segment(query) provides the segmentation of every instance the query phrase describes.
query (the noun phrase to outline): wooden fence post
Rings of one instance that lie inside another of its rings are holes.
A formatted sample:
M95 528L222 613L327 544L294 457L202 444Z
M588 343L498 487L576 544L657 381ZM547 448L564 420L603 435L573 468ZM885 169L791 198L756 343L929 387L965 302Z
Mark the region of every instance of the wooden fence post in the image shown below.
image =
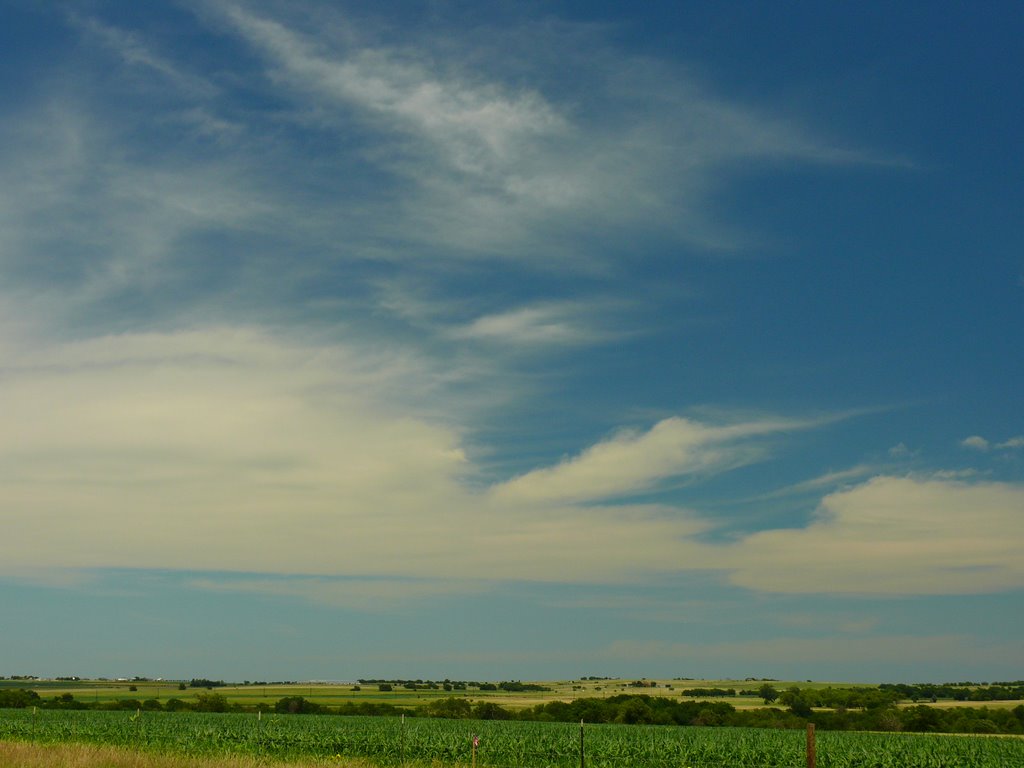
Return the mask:
M807 761L807 768L816 768L816 752L815 729L815 725L812 723L808 723L807 726L806 747Z

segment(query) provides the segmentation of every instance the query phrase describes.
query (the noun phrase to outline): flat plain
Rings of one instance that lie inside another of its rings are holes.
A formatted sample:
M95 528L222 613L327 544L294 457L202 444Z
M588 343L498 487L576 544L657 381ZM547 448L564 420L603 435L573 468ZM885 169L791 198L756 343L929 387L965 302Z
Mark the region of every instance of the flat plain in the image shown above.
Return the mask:
M403 688L401 684L392 683L393 690L381 691L377 683L350 681L309 681L305 682L230 684L209 688L175 680L0 680L0 687L23 687L35 690L43 699L68 694L84 702L101 703L129 699L165 701L173 698L192 703L198 696L214 692L225 697L229 703L252 707L262 703L271 706L281 698L298 696L317 704L335 707L348 702L382 704L413 708L450 697L463 698L471 703L492 702L508 709L522 709L553 701L569 702L581 698L603 698L625 694L636 694L692 700L726 701L738 710L765 707L764 701L757 695L741 695L722 697L684 695L684 691L696 689L732 689L738 692L754 691L766 681L780 692L792 687L808 690L831 688L872 688L875 684L837 681L734 679L616 679L532 681L548 690L517 691L466 689L444 690L443 681L436 681L437 689L419 687L415 690ZM903 706L922 704L941 707L1017 707L1021 701L956 701L951 698L934 701L903 702Z

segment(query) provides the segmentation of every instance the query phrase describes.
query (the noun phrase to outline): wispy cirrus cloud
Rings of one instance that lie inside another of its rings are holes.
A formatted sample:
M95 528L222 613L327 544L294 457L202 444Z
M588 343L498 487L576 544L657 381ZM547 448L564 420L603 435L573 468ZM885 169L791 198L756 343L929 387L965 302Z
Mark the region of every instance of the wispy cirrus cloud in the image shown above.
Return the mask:
M504 499L526 501L584 502L618 497L653 490L664 480L730 469L755 461L764 456L764 449L755 441L759 438L812 426L808 422L767 420L720 426L714 426L678 417L670 417L659 422L646 432L625 430L552 467L540 468L511 479L493 489L494 496Z
M516 32L480 29L475 34L493 37L488 68L477 66L473 47L454 38L418 36L414 45L383 42L370 25L358 29L345 15L319 16L317 29L293 17L276 16L254 4L218 4L224 24L261 54L272 89L292 103L297 114L325 129L352 131L353 123L373 129L373 139L360 145L362 156L404 186L388 207L407 239L473 255L495 254L536 261L558 254L582 268L595 254L579 252L580 241L594 247L593 231L609 234L646 228L699 244L720 246L731 238L723 227L711 223L707 205L716 185L714 169L757 160L842 164L880 161L867 153L835 146L798 125L713 97L684 72L666 72L640 60L624 62L595 31L585 36L559 25ZM507 82L495 76L497 58L516 63L517 72L536 60L534 75ZM573 88L544 72L543 66L558 67L566 56L575 62ZM536 58L536 33L545 36L560 53L559 63Z
M156 324L190 311L213 292L221 294L226 285L240 287L245 271L236 255L210 251L200 245L206 240L237 241L267 230L274 205L247 186L245 169L231 160L183 157L170 147L165 154L140 158L126 148L122 134L72 97L63 103L57 99L6 121L3 128L4 148L0 150L0 220L2 224L0 265L5 281L0 297L17 297L35 321L65 321L80 327L103 322L116 310L122 324Z
M576 508L569 505L508 505L485 497L469 482L479 471L468 458L456 420L445 417L443 396L421 410L414 405L432 379L448 376L420 359L344 346L299 344L247 329L225 328L174 333L125 334L20 351L3 362L0 396L8 415L0 443L0 514L6 533L0 548L5 573L38 569L41 563L64 569L163 568L320 576L385 576L450 581L486 573L493 579L583 581L637 573L631 552L640 546L647 555L643 568L671 568L690 536L705 526L694 518L652 507Z
M989 536L962 558L963 581L860 577L885 559L858 526L883 488L902 501L878 527L892 535L891 547L934 576L934 564L916 557L914 492L936 496L947 476L912 482L882 477L825 497L822 516L803 528L768 531L723 546L698 541L715 524L691 506L623 504L622 500L745 466L771 454L770 441L822 423L785 419L703 421L679 416L564 450L571 455L507 479L489 474L473 459L474 399L513 405L529 397L509 360L522 350L548 352L615 339L600 313L629 305L629 290L572 281L502 294L501 276L484 270L451 287L467 256L547 275L616 271L628 283L646 254L633 244L649 237L703 251L740 242L744 234L717 219L712 200L724 173L765 163L850 165L888 161L815 135L812 129L717 95L682 69L621 55L600 33L564 25L478 30L491 66L458 34L420 34L404 42L322 6L315 24L302 20L303 5L202 2L195 24L249 50L250 56L212 58L199 75L169 46L85 13L70 19L83 44L67 53L72 84L40 83L40 93L5 116L0 153L0 256L4 359L0 391L8 418L0 442L4 567L28 569L32 559L70 568L158 566L320 576L398 576L451 583L484 568L496 579L611 580L685 568L730 571L743 586L787 592L832 583L835 590L998 589L1019 579ZM1017 490L973 482L946 496L948 518L972 509L1008 525ZM807 580L756 580L740 555L771 565L803 541L811 552L837 551L830 564L795 558ZM791 487L812 494L871 474L857 466ZM188 555L153 563L153 537ZM936 552L951 548L951 525L927 539ZM847 534L857 541L860 561L843 557L838 543ZM535 31L552 45L523 47ZM573 78L561 77L563 58L573 61ZM311 580L301 590L331 590ZM993 446L1020 448L1020 437Z
M611 309L607 303L589 305L581 302L560 302L519 307L501 312L482 315L465 324L451 328L446 333L455 339L507 344L513 347L537 347L585 345L609 340L622 335L622 331L613 332L600 326L595 317L600 309L607 312Z
M394 263L415 267L442 306L451 300L444 265L479 256L495 256L533 269L599 272L622 257L608 246L651 234L707 246L735 239L711 214L716 170L738 159L822 163L867 162L802 128L715 96L682 71L671 74L623 57L598 32L561 24L478 31L491 45L488 66L480 66L476 45L434 29L403 42L390 39L370 20L323 7L211 2L194 5L199 32L218 35L253 56L224 56L197 68L151 29L145 33L81 11L66 16L83 45L64 52L72 80L39 83L38 95L5 121L1 200L6 285L74 296L75 324L94 319L108 331L144 317L151 326L198 313L216 323L271 317L285 305L290 322L320 319L327 299L345 311L365 309ZM520 306L485 300L501 289L476 281L489 314L451 317L418 332L533 343L588 342L608 334L556 291ZM563 64L526 54L539 33L575 65L572 84L555 75ZM371 309L383 317L396 307L383 301ZM500 73L509 62L518 62L514 79ZM572 293L578 307L596 299Z
M1015 436L999 442L993 442L979 435L972 435L962 440L960 444L962 447L983 453L992 450L1005 451L1018 449L1024 447L1024 436Z
M796 495L820 493L837 487L846 486L869 475L879 474L879 468L870 465L862 464L847 469L828 472L820 476L772 491L759 497L763 499L783 497Z
M42 568L70 571L73 576L102 568L165 569L244 574L225 586L218 577L200 586L359 603L407 579L415 590L452 592L485 575L491 582L634 583L650 575L695 571L720 572L736 585L761 592L859 594L968 594L1020 588L1024 578L1017 551L1024 494L1020 485L935 476L874 478L825 496L815 517L803 525L754 532L712 544L704 538L717 524L699 506L605 503L658 488L663 482L717 475L768 455L765 440L823 424L780 419L714 424L673 416L644 431L620 432L567 460L505 481L490 479L473 460L458 424L459 399L442 396L449 371L433 369L429 360L338 344L299 343L248 329L226 328L172 333L125 334L43 347L8 344L0 375L6 425L0 436L0 562L4 573L34 579Z
M501 164L533 137L565 130L565 120L534 90L511 91L496 84L480 84L456 77L444 78L416 55L383 48L357 47L340 56L326 49L323 42L311 39L272 19L254 15L236 7L228 7L228 16L245 38L267 52L278 65L271 74L331 101L349 104L373 116L380 116L390 128L424 138L458 170L483 176L492 165Z
M94 16L86 16L72 11L67 17L71 24L80 29L88 36L110 51L131 67L140 67L160 75L164 82L174 86L193 98L210 99L218 95L219 89L207 78L184 69L179 62L154 50L149 42L137 33L105 22Z

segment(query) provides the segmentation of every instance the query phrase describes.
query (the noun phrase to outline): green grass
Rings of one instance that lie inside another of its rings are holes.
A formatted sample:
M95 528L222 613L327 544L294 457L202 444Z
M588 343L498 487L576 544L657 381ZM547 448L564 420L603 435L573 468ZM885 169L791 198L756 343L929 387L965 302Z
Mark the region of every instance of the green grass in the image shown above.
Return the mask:
M124 747L147 753L199 757L231 755L264 759L329 762L358 758L386 767L406 765L471 765L472 757L471 735L479 734L481 740L475 761L483 768L579 768L579 724L352 717L227 714L29 710L0 710L0 740L54 744L81 743ZM586 768L796 768L805 765L805 733L799 731L663 726L588 725L584 727ZM818 767L827 768L1003 768L1024 766L1024 738L830 732L818 732Z
M679 698L683 690L694 688L731 688L737 690L757 690L762 681L730 680L658 680L655 688L632 688L628 679L596 681L563 680L542 682L552 690L545 692L478 691L408 690L397 687L392 692L380 692L375 684L362 685L357 692L355 683L301 683L289 685L235 685L216 687L212 689L189 687L179 691L178 681L54 681L50 680L20 681L0 680L0 688L30 688L46 699L66 693L85 703L101 703L129 699L155 699L163 703L173 697L190 703L199 695L212 692L224 696L230 703L253 707L261 703L268 709L283 697L300 696L318 704L336 707L346 702L384 704L412 708L452 696L463 697L474 703L488 701L495 702L507 709L522 709L555 700L570 701L577 698L604 697L627 693L638 693ZM802 689L874 687L870 684L818 681L770 681L779 692L793 685ZM763 700L752 695L709 700L727 702L738 709L763 708ZM957 702L940 700L937 705L1012 707L1018 706L1021 701Z
M271 704L284 697L300 696L317 703L335 707L346 702L371 702L413 707L450 696L465 697L474 702L492 701L508 708L524 708L554 700L568 701L575 698L611 696L623 693L640 693L678 697L681 691L688 688L713 688L756 689L761 682L736 680L658 680L656 688L631 688L629 679L596 681L546 681L541 684L552 688L546 692L483 691L407 690L397 686L393 692L380 692L375 684L360 685L361 690L354 690L356 683L301 683L289 685L232 685L215 687L211 691L224 696L232 703L254 705L261 702ZM139 700L154 699L165 702L172 697L190 702L198 695L212 692L204 688L187 687L179 691L178 681L99 681L91 680L69 681L18 681L0 680L0 687L32 688L46 699L70 692L76 699L86 702L107 702L130 698ZM779 681L771 683L780 691L794 684L802 688L854 687L858 684L796 681ZM738 706L764 704L758 697L731 697L725 700Z

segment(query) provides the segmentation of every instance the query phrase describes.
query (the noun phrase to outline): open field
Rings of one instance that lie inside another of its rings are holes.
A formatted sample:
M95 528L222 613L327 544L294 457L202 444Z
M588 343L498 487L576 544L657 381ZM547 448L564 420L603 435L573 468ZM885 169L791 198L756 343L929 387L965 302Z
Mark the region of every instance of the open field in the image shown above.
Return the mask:
M678 697L684 688L703 687L730 687L738 689L760 685L741 681L654 681L657 687L637 688L628 685L632 681L623 679L602 681L545 681L538 683L552 690L521 692L468 690L464 691L428 690L406 690L396 686L394 691L381 692L376 684L308 682L271 685L254 684L216 686L213 691L227 698L229 702L253 706L261 702L271 704L284 697L301 696L318 704L333 706L348 702L384 703L399 706L413 707L433 701L454 696L474 702L491 701L512 709L529 707L552 701L571 701L576 698L613 696L625 693L643 693L648 695ZM128 698L166 700L173 698L190 701L211 691L206 688L187 686L179 690L179 681L136 681L83 680L79 681L0 681L0 687L16 686L33 689L46 698L70 693L77 699L87 702L115 701ZM736 697L728 699L737 706L763 704L759 698ZM834 685L802 683L806 687ZM777 687L796 683L776 683Z
M0 766L7 768L310 768L314 766L329 765L339 768L367 768L370 764L365 761L341 760L333 756L323 760L277 761L256 757L231 755L211 757L200 757L142 752L129 748L81 744L33 744L21 742L0 742Z
M633 687L629 679L567 680L538 682L551 690L522 692L467 690L407 690L398 686L392 691L379 691L377 685L352 682L310 682L270 685L255 684L218 686L212 689L232 703L252 707L263 704L269 707L282 698L300 696L318 704L334 707L349 702L383 704L412 708L452 696L465 699L472 703L493 702L509 709L522 709L553 701L570 701L580 698L600 698L631 693L680 699L683 690L699 688L729 688L737 690L755 690L764 682L759 680L648 680L654 687ZM154 700L163 703L172 698L191 703L198 695L211 693L207 688L188 686L179 690L179 681L82 680L74 681L46 680L18 681L0 680L0 688L11 687L30 688L46 699L68 693L86 703L112 702L125 699ZM873 688L871 684L805 680L801 681L769 681L780 692L794 685L804 690L832 688ZM973 702L939 698L938 702L922 701L917 703L941 707L1015 707L1023 703L1018 700ZM758 696L735 696L724 698L696 696L696 700L725 701L738 709L751 709L765 706Z
M203 758L228 756L312 764L346 765L354 758L387 768L397 766L467 766L475 763L483 768L576 768L581 765L581 742L585 742L585 765L589 768L798 768L806 764L805 733L799 730L622 725L592 725L507 721L478 721L388 717L359 717L189 713L138 713L99 711L0 710L0 743L29 741L39 744L79 743L127 748L143 754ZM1024 738L834 732L817 733L818 767L832 768L1018 768L1024 764ZM146 759L131 768L165 768ZM68 764L83 768L109 763ZM479 749L473 750L473 735L479 736ZM194 764L170 763L167 768Z

